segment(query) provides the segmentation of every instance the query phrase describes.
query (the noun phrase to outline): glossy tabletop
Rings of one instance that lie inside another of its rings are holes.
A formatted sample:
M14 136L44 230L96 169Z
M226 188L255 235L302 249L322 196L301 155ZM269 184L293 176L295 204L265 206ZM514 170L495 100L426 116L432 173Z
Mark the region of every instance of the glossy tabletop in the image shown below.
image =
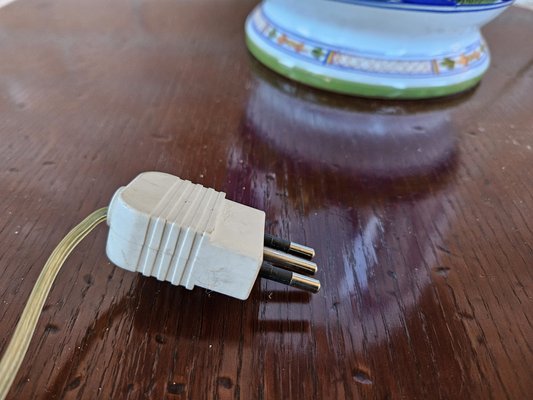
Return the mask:
M65 264L49 296L28 353L8 398L15 399L524 399L533 397L533 312L533 11L511 8L484 30L492 55L492 66L477 89L453 98L414 102L397 102L351 98L313 90L279 77L255 61L244 48L243 23L255 1L19 0L0 10L0 351L4 350L35 280L50 253L67 231L92 211L107 204L115 190L144 170L165 171L227 193L227 198L266 210L268 231L315 247L323 290L314 296L269 281L258 282L246 302L198 289L191 291L113 267L104 255L107 227L101 226L83 242Z

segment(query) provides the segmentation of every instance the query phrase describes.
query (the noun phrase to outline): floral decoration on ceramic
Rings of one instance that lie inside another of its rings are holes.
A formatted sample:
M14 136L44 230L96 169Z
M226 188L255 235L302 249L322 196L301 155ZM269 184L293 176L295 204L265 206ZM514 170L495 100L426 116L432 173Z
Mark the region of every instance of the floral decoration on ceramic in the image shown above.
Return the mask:
M463 72L484 62L489 57L486 45L482 41L478 41L460 53L442 55L436 58L424 59L396 59L376 56L362 52L328 46L327 44L309 41L296 34L283 29L275 24L267 18L260 6L252 14L252 23L255 30L268 44L294 56L303 58L308 61L331 67L375 74L398 75L408 75L412 77L425 77L435 75L449 75Z

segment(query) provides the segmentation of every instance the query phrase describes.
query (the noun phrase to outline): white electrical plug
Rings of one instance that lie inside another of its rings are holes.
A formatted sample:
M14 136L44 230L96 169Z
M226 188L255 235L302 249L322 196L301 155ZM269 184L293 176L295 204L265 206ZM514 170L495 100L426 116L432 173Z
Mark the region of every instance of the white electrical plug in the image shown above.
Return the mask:
M101 222L107 219L110 228L107 243L107 254L110 260L120 267L191 289L198 286L241 299L247 299L258 276L316 293L320 288L320 282L307 276L316 272L318 266L309 260L314 256L314 250L264 233L265 213L259 210L225 199L226 195L168 174L157 172L148 172L139 175L128 185L117 190L109 207L96 210L70 231L57 246L47 261L37 280L11 339L0 361L0 400L5 398L27 351L41 311L56 276L68 256L80 241Z
M312 274L316 272L316 264L308 260L315 254L310 248L264 234L265 212L226 199L225 194L162 172L147 172L141 174L126 186L117 190L110 204L107 217L109 228L107 247L107 255L112 262L120 267L191 289L198 286L241 299L247 298L259 274L263 277L313 292L320 290L320 282L299 273Z

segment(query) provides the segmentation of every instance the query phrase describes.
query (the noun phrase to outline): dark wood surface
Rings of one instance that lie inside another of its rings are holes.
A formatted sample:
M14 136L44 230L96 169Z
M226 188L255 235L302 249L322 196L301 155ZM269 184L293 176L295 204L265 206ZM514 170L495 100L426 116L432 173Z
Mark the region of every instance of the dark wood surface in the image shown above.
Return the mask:
M107 205L114 190L145 170L165 171L226 192L228 198L266 210L269 231L316 247L323 291L313 296L270 282L257 283L249 300L243 302L199 289L190 291L112 267L104 253L107 228L102 226L82 243L64 266L50 294L26 358L9 395L10 399L161 399L533 399L532 265L533 249L533 11L511 9L484 29L494 60L480 87L464 95L434 101L396 102L357 99L327 94L287 81L261 66L245 51L242 24L254 1L125 1L20 0L0 10L0 349L4 349L36 278L51 251L71 227L96 208Z

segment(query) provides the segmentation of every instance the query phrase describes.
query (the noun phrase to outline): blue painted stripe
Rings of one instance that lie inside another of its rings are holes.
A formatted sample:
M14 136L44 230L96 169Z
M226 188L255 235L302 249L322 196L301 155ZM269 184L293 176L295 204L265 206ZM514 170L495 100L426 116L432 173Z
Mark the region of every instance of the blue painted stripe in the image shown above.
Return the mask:
M328 0L328 1L344 3L369 7L395 10L421 12L434 13L457 13L480 12L490 11L507 7L515 0L507 0L496 3L482 4L458 4L454 3L450 4L425 4L413 2L412 3L402 2L394 2L370 0ZM419 7L419 5L424 5L427 7Z
M412 4L432 6L442 6L455 7L453 6L463 7L482 6L499 4L512 2L514 0L498 0L488 1L484 3L480 2L476 3L465 3L460 0L363 0L367 2L381 3L402 4ZM362 0L347 0L347 1L356 3ZM338 1L336 0L330 0L333 1Z

